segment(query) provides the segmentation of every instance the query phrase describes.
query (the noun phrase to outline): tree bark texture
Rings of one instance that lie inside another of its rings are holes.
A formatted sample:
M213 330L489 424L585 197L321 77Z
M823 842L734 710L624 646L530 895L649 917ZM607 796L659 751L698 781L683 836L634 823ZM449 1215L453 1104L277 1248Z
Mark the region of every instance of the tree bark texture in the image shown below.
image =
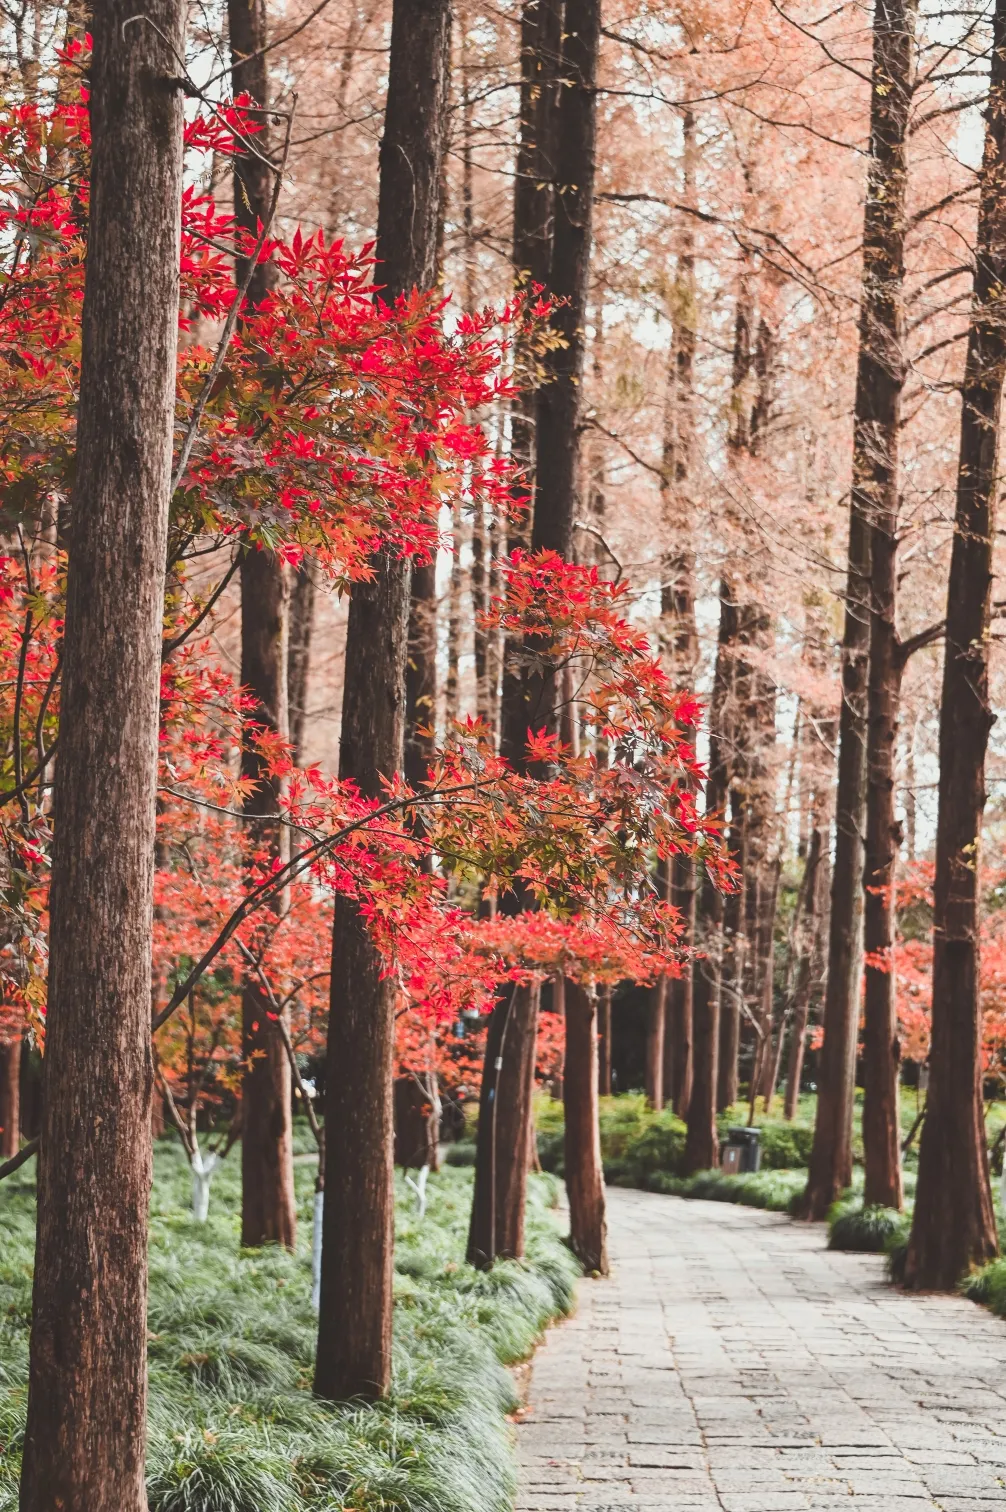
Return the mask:
M864 261L854 422L853 463L839 740L835 852L830 919L828 968L816 1122L805 1206L809 1217L820 1220L851 1179L854 1083L862 971L867 771L869 653L871 629L871 531L875 517L897 517L897 434L904 361L900 337L904 269L906 125L911 96L914 7L903 0L877 0L874 19L870 154L864 222Z
M724 938L721 971L721 1005L717 1105L719 1112L724 1112L738 1101L739 1093L739 1061L741 1014L745 965L745 935L743 925L745 906L745 816L743 799L736 786L731 786L730 802L731 822L727 847L738 868L738 885L735 891L727 896L724 903Z
M183 117L175 54L183 48L183 10L174 0L149 0L138 20L135 5L109 0L92 18L90 228L83 314L80 394L61 694L60 755L55 774L47 1040L27 1419L20 1497L21 1511L145 1512L147 1221L151 1168L149 1123L152 1074L150 1027L153 868L161 647L177 345Z
M660 1111L664 1105L665 1020L668 991L668 977L661 975L650 990L647 1008L647 1025L645 1071L645 1091L647 1103L656 1111Z
M598 1076L597 1005L595 993L568 979L565 983L566 1048L564 1082L564 1126L566 1186L570 1212L570 1246L588 1272L608 1274L605 1199L598 1116Z
M386 1394L390 1380L393 1246L393 1118L394 982L381 979L380 962L355 903L340 899L335 914L328 1047L325 1200L316 1393L334 1400ZM449 0L394 0L387 103L381 148L376 271L388 299L415 288L429 289L435 281L442 163L446 142L451 19ZM401 771L404 754L405 679L411 571L408 561L380 555L373 581L354 588L348 621L339 776L354 779L365 796L378 797L382 778Z
M547 354L547 379L537 394L535 494L531 550L549 549L571 559L579 452L579 428L589 274L596 104L595 86L600 30L600 0L569 0L561 30L563 84L556 118L554 220L548 279L551 292L566 301L552 320L567 345ZM507 1013L505 1039L499 1034L504 1065L498 1079L490 1058L494 1036L491 1022L483 1081L483 1097L494 1096L492 1145L483 1145L477 1159L468 1255L477 1264L491 1263L503 1241L523 1241L528 1145L526 1119L531 1115L537 1007L524 1006L519 993L515 1011ZM501 716L501 751L516 769L524 770L527 728L555 724L557 699L554 677L509 666L504 671ZM551 25L549 7L539 10L538 26ZM496 1213L501 1199L513 1204L515 1210ZM542 40L544 47L558 51L559 41ZM507 1011L501 1002L494 1011L493 1019Z
M716 1123L720 1027L721 967L723 944L724 899L706 869L703 875L696 929L696 955L693 968L694 986L694 1074L688 1111L684 1164L685 1173L719 1166L719 1143ZM735 614L731 595L721 592L718 643L711 708L721 710L726 702L731 676L730 636ZM710 721L710 748L704 807L707 814L721 813L728 798L728 775L724 745L719 737L718 717L714 712Z
M20 1036L5 1042L0 1042L0 1159L10 1158L18 1152L20 1141L20 1077L22 1040Z
M610 1096L612 1092L612 989L610 985L604 985L598 988L599 1090L600 1096Z
M296 1236L296 1208L293 1182L291 1085L289 1063L265 988L255 969L248 964L242 987L242 1245L252 1248L272 1241L293 1249ZM257 730L288 737L287 637L288 585L285 565L271 552L247 546L241 557L241 683L255 703L243 716L242 776L255 784L243 802L258 859L252 862L251 870L287 855L286 831L277 819L282 782L267 775L252 738ZM234 160L234 211L237 224L253 239L268 216L273 186L271 171L262 159L269 151L269 92L267 44L268 30L265 0L227 0L233 91L251 96L264 127L255 137L255 152L238 153ZM248 302L253 308L267 299L277 277L271 264L259 264L249 285ZM281 894L273 908L273 924L263 921L257 952L287 903ZM238 258L237 275L239 283L247 271L247 260Z
M496 1258L522 1258L524 1250L525 1195L530 1153L529 1127L532 1105L539 990L530 986L515 986L495 1007L490 1018L480 1097L474 1190L466 1258L480 1269L488 1268Z
M989 628L998 469L998 443L1006 352L1003 290L1006 285L1006 0L997 0L993 23L993 48L980 190L975 279L962 398L957 498L947 605L946 641L940 722L940 767L934 898L934 946L930 1081L920 1146L917 1194L905 1278L916 1289L951 1290L970 1266L982 1264L999 1251L991 1195L982 1098L979 907L981 823L986 799L984 769L988 737L993 720L988 689Z
M596 108L596 79L600 32L600 0L567 0L563 24L561 76L562 82L556 129L554 223L548 284L552 296L565 301L554 313L551 325L564 344L547 354L547 377L537 394L536 499L547 501L547 509L536 506L532 541L537 549L550 549L569 557L576 503L580 416L585 347L585 328L589 281L595 162Z
M825 834L819 825L811 831L802 884L802 909L797 932L799 953L793 991L792 1016L784 1111L785 1120L792 1121L796 1114L806 1045L806 1038L820 934L819 927L822 904L821 882L826 870L822 855Z
M304 763L304 745L307 717L308 686L311 645L314 622L315 590L314 578L307 562L301 564L293 579L290 596L288 619L287 696L290 746L294 764L301 767Z
M436 744L435 738L437 687L436 643L437 639L436 559L413 566L408 635L408 654L406 672L406 727L404 769L407 782L416 789L426 780L429 766L434 756Z
M903 297L907 175L905 146L914 75L915 0L887 0L886 10L876 18L875 47L886 83L886 116L877 132L877 155L884 162L887 222L885 243L886 277L884 296L875 309L877 354L884 359L875 444L882 469L871 492L871 603L867 738L867 800L864 920L865 994L863 1141L865 1172L864 1202L900 1209L902 1201L898 1091L900 1060L895 997L894 957L896 864L902 837L895 811L896 754L903 661L896 623L899 484L898 445L905 374Z

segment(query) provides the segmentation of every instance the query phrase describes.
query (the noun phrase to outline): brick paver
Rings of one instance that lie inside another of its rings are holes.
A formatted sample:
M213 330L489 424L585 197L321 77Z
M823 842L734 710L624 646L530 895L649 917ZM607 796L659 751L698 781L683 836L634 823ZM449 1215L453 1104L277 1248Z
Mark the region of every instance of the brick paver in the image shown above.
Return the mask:
M885 1285L881 1258L827 1252L822 1229L745 1208L617 1190L608 1193L613 1276L607 1281L583 1281L576 1316L550 1333L534 1361L527 1414L518 1430L523 1479L518 1512L801 1512L987 1512L1006 1505L1006 1324L961 1298L904 1295Z

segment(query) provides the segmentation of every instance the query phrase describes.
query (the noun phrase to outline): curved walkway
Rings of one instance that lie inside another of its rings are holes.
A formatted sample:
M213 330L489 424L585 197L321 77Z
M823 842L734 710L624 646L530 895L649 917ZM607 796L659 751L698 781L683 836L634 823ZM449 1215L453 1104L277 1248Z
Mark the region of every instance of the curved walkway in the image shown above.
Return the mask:
M824 1230L743 1208L613 1189L608 1195L613 1278L580 1283L578 1313L548 1336L534 1363L527 1414L518 1429L523 1481L519 1512L909 1512L986 1512L1006 1507L1006 1324L961 1298L903 1295L885 1285L879 1257L831 1253L824 1248Z

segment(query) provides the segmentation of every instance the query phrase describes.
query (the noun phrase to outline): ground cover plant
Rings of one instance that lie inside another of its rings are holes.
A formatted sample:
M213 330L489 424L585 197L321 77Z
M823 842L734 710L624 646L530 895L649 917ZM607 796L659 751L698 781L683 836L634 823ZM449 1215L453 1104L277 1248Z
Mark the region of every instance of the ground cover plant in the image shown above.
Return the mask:
M395 1344L392 1388L386 1402L332 1408L310 1393L316 1322L311 1305L309 1239L293 1255L277 1247L240 1251L239 1170L226 1161L218 1174L209 1221L197 1224L189 1208L191 1178L183 1151L170 1139L158 1144L151 1222L149 1337L150 1400L148 1493L150 1512L505 1512L513 1503L515 1468L507 1416L518 1404L507 1366L525 1357L546 1325L570 1309L576 1268L550 1207L556 1186L551 1177L534 1178L529 1194L527 1259L480 1273L463 1263L471 1190L470 1172L450 1169L430 1178L426 1216L418 1222L411 1192L400 1183L397 1206ZM0 1189L0 1224L5 1235L0 1270L0 1510L15 1510L27 1380L35 1184L15 1176ZM313 1197L314 1161L302 1157L296 1165L298 1207L307 1221Z

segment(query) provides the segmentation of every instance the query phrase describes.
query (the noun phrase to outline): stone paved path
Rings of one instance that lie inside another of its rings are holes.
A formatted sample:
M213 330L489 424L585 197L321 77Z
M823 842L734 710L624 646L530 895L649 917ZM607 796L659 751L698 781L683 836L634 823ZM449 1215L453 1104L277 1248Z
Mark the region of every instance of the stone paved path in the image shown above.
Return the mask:
M1006 1505L1006 1325L964 1299L902 1295L885 1285L879 1257L828 1253L821 1230L750 1209L616 1190L608 1193L614 1277L581 1283L577 1315L550 1333L534 1364L527 1417L518 1429L523 1481L519 1512L926 1512L987 1512Z

